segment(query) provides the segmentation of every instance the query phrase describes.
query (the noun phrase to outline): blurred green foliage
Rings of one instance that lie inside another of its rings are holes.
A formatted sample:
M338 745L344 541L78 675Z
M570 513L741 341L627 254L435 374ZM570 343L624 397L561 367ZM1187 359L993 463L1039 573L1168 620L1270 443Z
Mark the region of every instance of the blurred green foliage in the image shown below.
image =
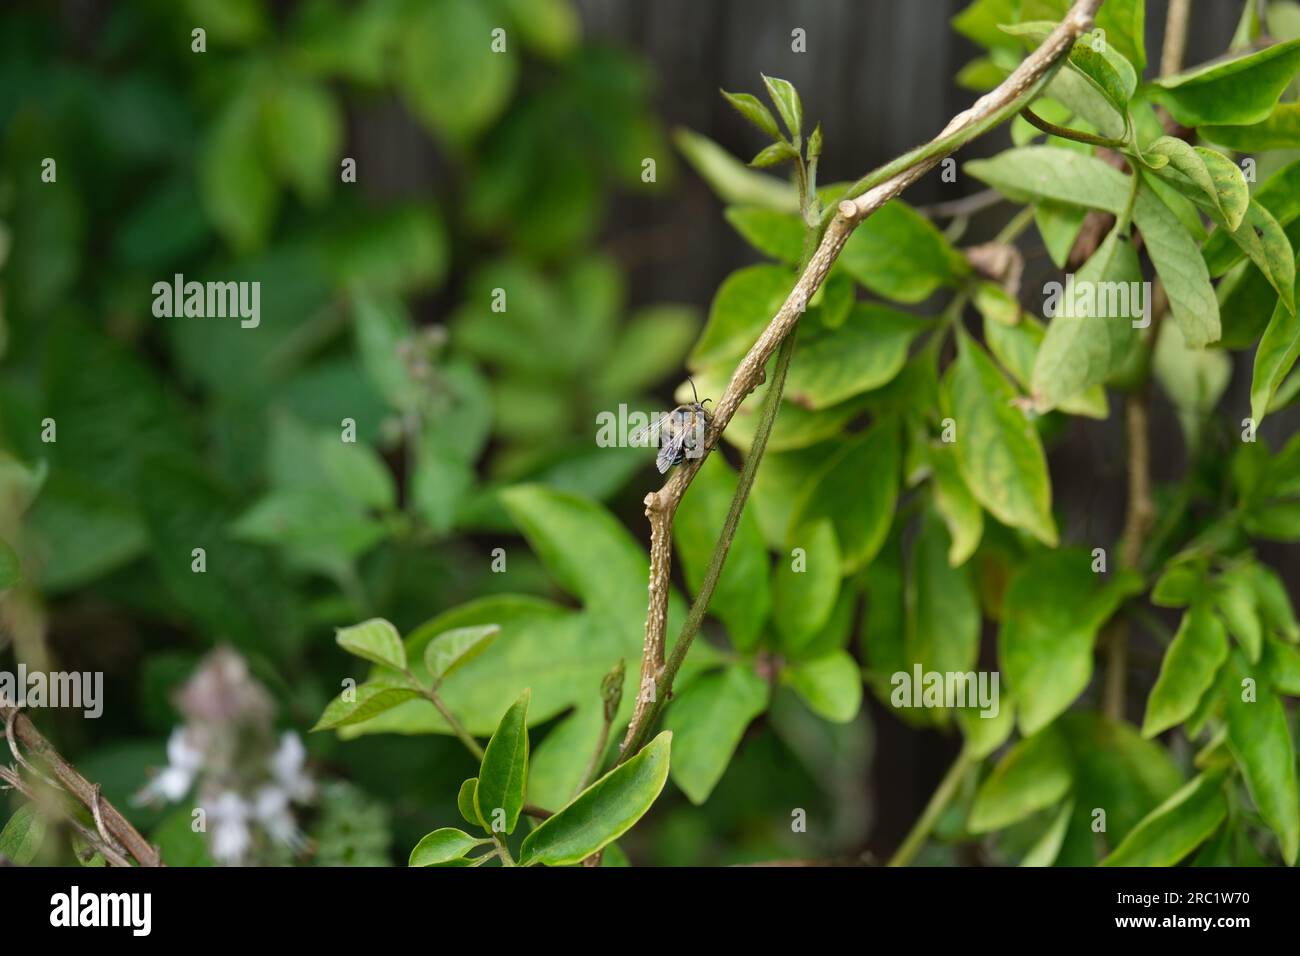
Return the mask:
M647 462L643 453L593 448L594 414L622 402L650 406L649 391L679 364L700 326L694 310L670 304L629 312L621 267L595 247L615 191L659 194L674 181L673 157L649 105L652 88L644 65L617 51L585 43L569 0L308 0L283 7L257 0L149 0L105 8L77 25L40 3L9 5L0 15L0 552L12 653L34 665L117 669L106 720L89 731L108 793L123 801L162 760L162 741L175 716L168 698L208 646L233 643L281 701L283 722L309 727L347 669L328 636L333 627L378 612L411 626L466 598L502 590L550 594L548 577L522 549L511 548L509 575L491 574L488 550L514 527L497 491L523 481L608 500ZM454 742L394 740L401 755L367 753L316 734L313 754L396 812L425 816L442 767L458 773ZM191 280L260 282L261 323L253 330L225 318L154 318L151 288L179 273ZM369 839L330 858L372 861L385 845ZM205 572L195 573L193 548L204 548ZM506 310L492 311L496 289L505 290Z

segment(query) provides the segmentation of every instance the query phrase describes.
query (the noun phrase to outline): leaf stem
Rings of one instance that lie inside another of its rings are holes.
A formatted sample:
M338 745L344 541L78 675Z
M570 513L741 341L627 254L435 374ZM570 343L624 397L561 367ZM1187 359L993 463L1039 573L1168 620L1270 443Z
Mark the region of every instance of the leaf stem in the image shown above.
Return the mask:
M1118 548L1120 567L1139 568L1146 540L1156 521L1150 469L1150 368L1148 364L1145 378L1125 399L1125 428L1128 451L1128 496L1126 516ZM1129 628L1127 620L1117 617L1108 628L1106 644L1106 669L1103 688L1102 712L1111 720L1122 720L1125 707ZM1185 49L1190 0L1171 0L1166 19L1166 32L1160 68L1160 76L1171 76L1180 70ZM1156 347L1163 310L1156 312L1151 331L1151 348ZM1135 181L1129 203L1130 209L1136 196L1138 172L1134 165L1133 174Z
M689 610L687 618L657 681L655 697L647 716L624 744L618 762L622 762L634 755L644 743L672 689L675 678L700 628L718 582L779 409L781 396L796 340L797 326L782 342L778 351L772 378L760 409L756 432L740 473L735 494L698 593Z
M1029 123L1045 133L1060 138L1112 149L1118 149L1126 145L1126 141L1102 136L1054 124L1035 113L1028 105L1019 112Z
M919 851L933 830L939 818L960 789L967 776L980 762L964 746L937 787L920 817L887 864L891 867L907 866Z
M513 867L517 865L504 841L498 835L494 833L492 839L496 844L497 848L495 852L501 858L504 867Z
M637 753L654 726L665 701L670 695L675 679L700 628L719 580L761 460L776 419L798 332L796 325L782 341L777 352L772 376L760 407L755 434L745 458L730 507L701 585L672 651L655 681L654 699L640 724L630 727L628 737L623 744L617 763L621 763ZM803 248L798 270L801 275L806 269L819 244L823 230L819 221L805 224ZM816 199L803 192L800 199L805 210L813 209Z
M582 775L581 781L574 794L580 793L587 788L597 774L604 754L608 746L612 724L612 718L603 718L601 731L595 748Z
M475 759L481 761L484 756L484 750L449 708L435 690L418 684L420 693L433 704L457 737ZM415 680L408 670L407 676Z

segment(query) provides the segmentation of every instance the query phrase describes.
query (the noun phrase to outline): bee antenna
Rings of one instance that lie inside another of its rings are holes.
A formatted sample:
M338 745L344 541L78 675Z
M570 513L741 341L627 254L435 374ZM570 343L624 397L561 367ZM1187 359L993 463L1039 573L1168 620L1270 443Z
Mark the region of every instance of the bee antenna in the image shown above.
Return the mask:
M692 386L693 395L695 399L695 403L699 404L698 394L692 378L688 375L688 380Z

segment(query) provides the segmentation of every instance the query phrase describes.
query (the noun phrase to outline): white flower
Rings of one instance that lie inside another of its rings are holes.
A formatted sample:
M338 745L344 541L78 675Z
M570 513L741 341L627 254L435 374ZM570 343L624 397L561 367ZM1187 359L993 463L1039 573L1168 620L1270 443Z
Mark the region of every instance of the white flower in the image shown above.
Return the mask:
M275 780L283 790L290 801L301 803L309 802L314 794L314 785L312 780L303 770L306 754L305 749L298 735L291 731L283 734L279 747L271 759L271 771Z
M251 845L251 835L248 823L251 808L246 801L233 791L225 791L219 795L207 811L210 822L210 847L213 858L220 863L238 865Z
M174 729L168 740L167 749L168 765L147 784L134 799L137 804L148 803L160 798L169 802L179 801L190 790L203 762L203 753L191 745L184 728L180 727Z
M254 815L273 839L296 850L301 849L305 841L298 829L290 807L290 800L288 792L278 786L268 785L259 789L256 795L254 805Z

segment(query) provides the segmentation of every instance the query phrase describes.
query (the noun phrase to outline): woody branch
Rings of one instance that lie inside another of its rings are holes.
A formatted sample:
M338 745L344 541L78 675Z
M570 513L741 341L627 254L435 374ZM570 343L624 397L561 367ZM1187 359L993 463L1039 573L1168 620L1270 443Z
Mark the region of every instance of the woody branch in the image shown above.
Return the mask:
M672 687L676 673L700 625L725 559L749 489L744 473L700 591L675 646L671 660L665 661L667 610L671 568L671 526L682 497L746 397L763 381L765 365L794 329L805 307L816 293L856 227L961 146L1013 116L1037 94L1080 36L1089 31L1103 0L1078 0L1048 37L1002 83L952 119L934 140L897 158L856 183L830 215L816 250L807 262L787 299L735 370L719 403L701 454L684 462L660 489L647 495L644 502L651 529L649 600L637 697L619 760L626 760L640 748ZM765 435L757 436L750 453L761 456ZM757 461L744 470L752 477Z
M155 867L164 865L158 848L150 844L112 804L103 798L98 784L93 784L72 766L18 709L5 699L0 698L0 720L4 721L5 733L10 751L20 766L37 773L20 753L19 743L29 749L53 776L48 782L55 783L89 811L96 827L93 835L75 819L71 819L72 825L92 844L100 848L111 865L129 865L122 852L128 853L141 866ZM16 766L12 772L6 772L5 781L29 797L33 796L21 779Z

